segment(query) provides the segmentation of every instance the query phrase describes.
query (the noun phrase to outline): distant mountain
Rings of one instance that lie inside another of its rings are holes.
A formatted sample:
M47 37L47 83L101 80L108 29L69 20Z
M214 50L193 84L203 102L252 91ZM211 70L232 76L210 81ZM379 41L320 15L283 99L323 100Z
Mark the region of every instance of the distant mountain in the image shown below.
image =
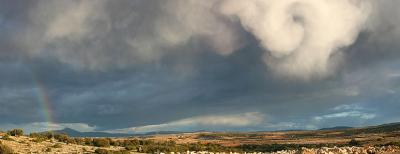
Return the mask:
M339 132L343 132L343 135L351 135L362 134L381 133L389 133L393 132L400 131L400 122L396 123L392 123L384 124L380 125L363 127L349 128L345 127L344 129L336 129ZM324 130L335 130L335 129L331 129L327 129Z
M342 126L336 126L334 127L322 128L318 130L339 130L350 129L354 127Z
M63 134L67 134L68 136L75 137L125 137L134 136L134 134L129 134L115 133L97 132L82 132L69 128L65 128L65 129L53 131L55 133Z
M355 134L364 133L384 133L389 132L400 131L400 122L396 122L398 123L391 123L374 126L372 126L366 127L353 129L350 131L347 132L351 133L357 133Z
M148 132L140 135L153 135L168 134L178 134L187 133L189 132L177 131L157 131L153 132ZM136 135L138 135L137 133Z
M128 134L118 133L96 132L82 132L69 128L65 128L65 129L53 131L55 133L59 133L66 134L72 137L120 137L141 136L149 136L153 135L170 134L194 133L204 132L203 130L201 131L194 131L190 132L186 131L187 132L179 131L163 131L149 132L141 134ZM398 123L391 123L374 126L362 127L356 127L356 128L345 126L339 126L327 128L322 128L318 130L322 130L320 131L329 130L343 132L344 135L356 134L369 133L383 133L396 131L400 131L400 122ZM307 131L305 130L279 130L282 131ZM265 131L257 131L260 132L267 132ZM273 131L271 132L275 132L277 131Z
M82 132L69 128L65 128L61 130L56 130L52 132L54 133L63 134L67 134L68 136L75 137L121 137L140 136L148 136L152 135L169 134L177 134L186 133L188 132L176 131L163 131L149 132L141 134L132 134L116 133L98 132Z

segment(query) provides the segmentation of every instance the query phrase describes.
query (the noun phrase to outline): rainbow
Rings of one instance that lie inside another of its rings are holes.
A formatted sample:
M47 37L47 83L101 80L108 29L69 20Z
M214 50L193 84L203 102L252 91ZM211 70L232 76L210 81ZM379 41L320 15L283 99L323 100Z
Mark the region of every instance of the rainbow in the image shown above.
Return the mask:
M47 130L52 130L53 127L54 129L55 122L56 124L53 113L53 109L51 101L49 97L49 93L44 83L40 80L36 74L32 71L33 81L37 88L37 96L40 107L42 110L43 116L45 120L47 123Z

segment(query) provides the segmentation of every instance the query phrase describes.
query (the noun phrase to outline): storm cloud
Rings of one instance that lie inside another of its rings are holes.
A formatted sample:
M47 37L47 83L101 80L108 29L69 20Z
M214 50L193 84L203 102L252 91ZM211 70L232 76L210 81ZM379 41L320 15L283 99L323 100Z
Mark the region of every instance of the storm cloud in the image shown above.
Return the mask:
M41 126L50 125L46 119L46 110L40 97L44 92L48 95L54 121L52 129L71 127L85 131L92 130L128 130L132 128L148 128L156 125L158 130L166 129L255 130L292 129L312 129L334 125L367 125L400 120L400 115L393 109L400 106L396 101L399 96L400 21L397 1L347 0L312 0L308 1L296 0L283 1L275 0L254 0L244 1L222 0L214 1L180 0L84 1L78 0L62 1L38 0L29 2L17 1L5 1L0 7L0 114L0 128L21 127L39 131ZM248 120L255 122L248 125L230 125L222 127L225 123L216 124L209 120L216 117L230 122ZM353 110L342 108L347 105L359 107Z

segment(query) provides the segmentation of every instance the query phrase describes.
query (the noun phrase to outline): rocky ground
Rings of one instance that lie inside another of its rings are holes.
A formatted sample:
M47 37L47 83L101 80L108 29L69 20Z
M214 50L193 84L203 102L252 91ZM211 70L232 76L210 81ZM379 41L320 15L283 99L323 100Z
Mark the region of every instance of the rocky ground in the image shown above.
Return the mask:
M383 146L381 147L342 147L326 148L328 147L312 149L304 148L300 150L286 150L269 153L253 152L255 153L244 153L247 154L399 154L400 152L400 148L396 146ZM173 154L240 154L238 153L228 153L208 152L204 151L202 152L196 152L176 153L170 153Z
M63 154L84 153L94 153L97 148L98 150L98 147L90 146L86 146L74 144L67 144L62 142L58 142L54 140L50 140L39 142L35 142L33 138L30 138L25 136L13 137L15 136L10 136L10 140L4 140L2 139L0 140L2 144L7 146L11 148L15 153L22 154L28 154L26 153L33 154ZM103 148L101 149L105 149L113 151L118 151L124 149L123 147L118 147L110 146L112 147Z
M300 150L287 150L275 152L274 154L395 154L400 153L400 148L396 146L384 146L380 147L341 147L327 148L323 148L311 149L303 148Z
M88 146L73 144L68 144L54 140L48 140L40 142L37 142L32 138L24 136L14 137L16 136L10 136L10 138L6 140L0 138L1 144L5 145L11 148L15 153L22 154L28 153L33 154L57 154L90 153L94 153L99 147L92 146ZM303 148L299 150L288 150L278 151L270 154L387 154L385 153L392 154L400 153L400 148L396 146L381 146L379 147L370 146L366 147L339 147L329 148L325 147L321 148ZM170 154L235 154L233 153L227 153L205 152L191 152L187 152L181 153L176 152ZM124 147L112 146L105 148L100 148L112 151L119 151L124 150ZM250 153L253 154L263 154L261 153ZM245 154L250 154L249 152Z

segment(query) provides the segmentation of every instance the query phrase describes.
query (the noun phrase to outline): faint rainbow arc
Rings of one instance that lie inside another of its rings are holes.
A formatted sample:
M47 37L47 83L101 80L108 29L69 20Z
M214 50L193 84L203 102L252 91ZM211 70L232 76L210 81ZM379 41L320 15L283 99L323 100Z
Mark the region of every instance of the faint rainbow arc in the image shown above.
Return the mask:
M45 85L38 77L36 73L32 71L33 80L35 85L37 89L36 91L37 93L37 98L44 118L47 123L48 130L51 130L52 126L56 123L54 117L53 109L51 101L49 95L49 93Z

